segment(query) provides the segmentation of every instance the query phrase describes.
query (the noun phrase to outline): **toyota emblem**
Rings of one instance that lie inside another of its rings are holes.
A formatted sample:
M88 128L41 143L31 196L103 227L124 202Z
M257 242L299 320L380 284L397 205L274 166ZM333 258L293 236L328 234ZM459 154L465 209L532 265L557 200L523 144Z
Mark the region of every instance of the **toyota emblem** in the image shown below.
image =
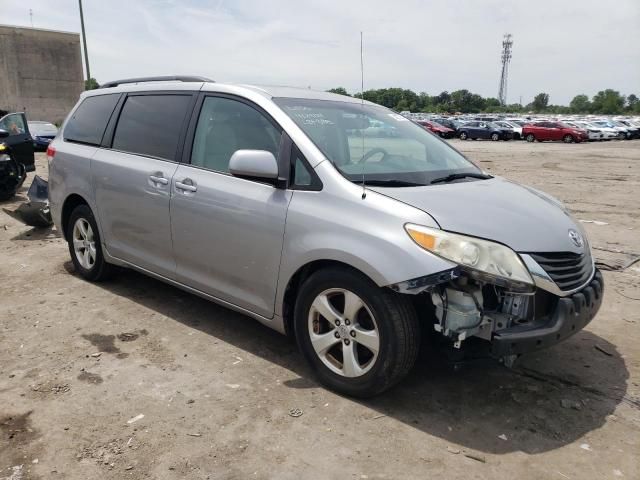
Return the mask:
M575 246L579 247L583 247L584 243L583 239L579 232L575 230L571 229L568 231L569 237Z

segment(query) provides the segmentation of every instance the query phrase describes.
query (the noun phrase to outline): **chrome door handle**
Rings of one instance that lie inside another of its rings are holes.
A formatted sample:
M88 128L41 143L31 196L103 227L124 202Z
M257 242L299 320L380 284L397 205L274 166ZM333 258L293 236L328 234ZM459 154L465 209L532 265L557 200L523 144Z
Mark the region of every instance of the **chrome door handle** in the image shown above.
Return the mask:
M176 180L175 184L176 188L182 190L191 192L195 192L197 191L197 187L195 185L184 183Z
M152 182L157 183L163 185L167 185L169 182L169 180L163 177L153 176L155 175L150 175L149 177Z

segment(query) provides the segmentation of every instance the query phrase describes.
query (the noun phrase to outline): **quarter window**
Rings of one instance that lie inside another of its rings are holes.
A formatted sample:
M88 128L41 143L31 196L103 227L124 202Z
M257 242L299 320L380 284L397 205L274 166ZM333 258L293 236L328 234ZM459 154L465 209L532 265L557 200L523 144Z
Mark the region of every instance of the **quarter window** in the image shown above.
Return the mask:
M87 97L79 106L68 121L64 131L64 140L92 145L100 145L106 126L120 97L120 94L109 94Z
M128 97L122 109L114 135L112 149L169 160L175 160L179 139L191 97L190 95L137 95Z
M228 172L229 161L234 152L241 149L264 150L268 151L278 158L281 133L264 115L254 108L242 102L222 97L208 97L204 100L199 117L194 139L191 160L192 165L220 172Z

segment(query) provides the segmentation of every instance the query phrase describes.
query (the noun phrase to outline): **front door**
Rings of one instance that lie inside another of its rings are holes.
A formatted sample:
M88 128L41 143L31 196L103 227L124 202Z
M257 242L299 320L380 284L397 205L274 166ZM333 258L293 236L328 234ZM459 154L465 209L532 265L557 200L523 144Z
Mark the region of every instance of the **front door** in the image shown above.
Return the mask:
M276 290L287 210L292 193L264 183L233 177L228 172L229 160L234 152L241 149L268 150L278 158L281 131L267 115L254 106L239 99L220 96L208 96L203 99L193 139L189 164L183 163L178 166L172 182L171 225L177 270L177 278L180 282L225 301L268 318L273 316Z
M478 129L477 136L479 138L486 139L490 138L491 133L491 129L487 123L481 122Z
M178 166L179 148L180 139L186 127L187 117L193 96L189 94L157 94L131 94L126 98L115 129L111 149L100 148L92 158L91 167L99 218L104 242L110 255L169 278L173 278L175 274L169 211L171 180Z
M0 119L0 128L9 132L9 136L2 141L10 147L12 155L18 162L23 164L27 172L35 170L33 140L30 134L25 114L23 113L12 113L5 116Z

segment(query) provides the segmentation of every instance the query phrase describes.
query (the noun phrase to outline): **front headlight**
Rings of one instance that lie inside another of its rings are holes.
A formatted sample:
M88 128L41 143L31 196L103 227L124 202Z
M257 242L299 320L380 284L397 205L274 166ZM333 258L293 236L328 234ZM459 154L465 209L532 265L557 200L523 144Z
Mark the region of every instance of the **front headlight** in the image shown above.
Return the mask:
M458 264L464 267L490 275L490 276L530 285L534 283L528 271L516 253L506 246L493 242L448 232L441 230L419 225L407 224L405 228L410 237L421 247L433 253Z

